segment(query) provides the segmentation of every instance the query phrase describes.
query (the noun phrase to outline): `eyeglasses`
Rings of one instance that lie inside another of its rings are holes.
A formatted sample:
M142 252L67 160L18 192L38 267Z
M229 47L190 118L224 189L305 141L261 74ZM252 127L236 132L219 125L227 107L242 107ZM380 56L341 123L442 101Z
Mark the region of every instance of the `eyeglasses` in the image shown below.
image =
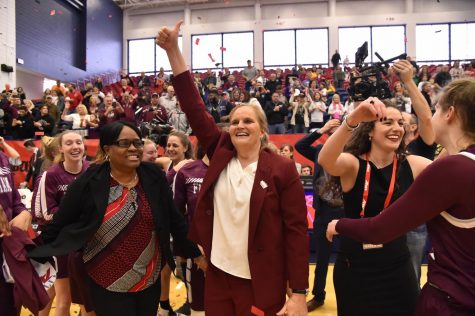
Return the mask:
M134 140L128 139L119 139L119 140L112 142L112 144L122 148L129 148L131 144L133 144L135 148L139 149L144 147L144 142L140 139L132 139Z

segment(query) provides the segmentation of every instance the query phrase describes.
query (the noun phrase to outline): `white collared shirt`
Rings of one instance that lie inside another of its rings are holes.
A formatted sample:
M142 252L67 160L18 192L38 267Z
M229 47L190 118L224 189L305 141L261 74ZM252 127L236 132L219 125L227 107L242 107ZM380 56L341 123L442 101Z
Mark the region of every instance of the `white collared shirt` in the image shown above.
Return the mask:
M250 203L251 192L254 182L258 162L251 163L247 167L243 169L238 159L234 157L221 173L214 189L214 210L213 233L211 256L211 262L220 269L232 275L247 279L251 279L248 257L248 246Z

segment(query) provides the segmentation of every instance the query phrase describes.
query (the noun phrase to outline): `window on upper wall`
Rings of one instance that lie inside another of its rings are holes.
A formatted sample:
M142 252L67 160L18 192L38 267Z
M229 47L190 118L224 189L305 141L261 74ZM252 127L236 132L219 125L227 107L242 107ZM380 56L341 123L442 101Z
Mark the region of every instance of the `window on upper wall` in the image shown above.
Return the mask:
M265 31L263 36L264 46L264 67L292 67L296 65L295 52L295 30L283 30L281 31Z
M449 24L432 24L430 25L416 25L416 60L422 62L433 61L431 62L449 61Z
M314 65L319 64L324 65L328 65L329 56L328 55L328 28L321 28L319 29L308 29L296 30L296 63L304 65Z
M234 68L243 68L247 66L247 60L251 60L254 66L254 32L244 32L242 33L227 33L223 34L223 50L222 48L223 56L223 67Z
M246 61L254 59L254 53L253 32L240 32L236 33L223 33L198 35L192 35L192 67L193 71L198 70L212 69L228 67L231 68L243 68L247 65Z
M474 36L475 32L475 23L465 23L455 24L455 23L450 25L450 30L451 38L450 36L451 50L451 60L468 60L475 59L475 40Z
M220 50L222 39L222 34L210 34L208 35L192 35L192 68L193 70L210 68L211 69L217 68L216 63L222 64L222 55Z
M148 39L129 40L128 45L128 72L130 73L151 72L155 71L155 38L146 38Z
M378 57L374 54L377 53L385 60L402 54L406 52L405 33L405 26L401 25L394 26L379 26L357 27L343 27L339 28L339 52L343 61L347 55L351 65L355 62L355 54L358 48L362 46L366 40L368 43L368 55L364 62L368 63L380 61Z
M168 57L165 51L160 47L155 45L156 49L156 53L155 57L156 61L156 72L158 72L161 67L163 67L165 72L171 72L171 66L169 62ZM178 40L178 44L180 51L182 51L183 37L179 36Z
M319 28L317 29L301 29L264 31L264 67L268 69L280 67L285 68L294 67L301 64L306 66L315 65L328 65L328 28Z
M147 74L156 74L162 66L166 72L171 72L171 69L166 52L155 44L155 38L145 38L147 39L128 40L128 74L137 74L143 71ZM180 50L182 50L182 36L179 36L178 43Z
M353 64L355 63L355 54L359 47L361 47L366 40L368 43L368 56L365 60L365 62L371 62L371 31L370 27L343 27L339 29L339 53L341 57L341 61L348 57L350 63ZM331 52L332 55L335 52Z
M398 56L406 52L406 43L405 26L373 26L371 36L372 34L372 50L373 62L380 61L374 53L377 53L385 60Z

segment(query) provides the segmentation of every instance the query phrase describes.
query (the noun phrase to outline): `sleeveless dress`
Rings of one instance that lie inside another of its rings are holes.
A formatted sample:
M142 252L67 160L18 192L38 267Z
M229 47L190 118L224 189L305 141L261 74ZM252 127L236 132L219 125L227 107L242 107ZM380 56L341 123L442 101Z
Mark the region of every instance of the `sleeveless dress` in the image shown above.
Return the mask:
M363 250L363 244L347 237L341 236L341 244L334 270L334 283L337 301L338 315L364 316L377 315L413 315L418 294L418 286L406 243L406 237L404 235L383 245L383 247ZM364 217L374 217L382 211L389 187L392 174L393 164L379 169L370 161L371 169L369 193ZM343 194L345 217L350 218L360 218L361 207L365 178L366 160L359 158L359 171L353 188ZM398 164L396 180L393 195L390 202L391 204L404 193L413 182L413 175L409 164L406 160Z

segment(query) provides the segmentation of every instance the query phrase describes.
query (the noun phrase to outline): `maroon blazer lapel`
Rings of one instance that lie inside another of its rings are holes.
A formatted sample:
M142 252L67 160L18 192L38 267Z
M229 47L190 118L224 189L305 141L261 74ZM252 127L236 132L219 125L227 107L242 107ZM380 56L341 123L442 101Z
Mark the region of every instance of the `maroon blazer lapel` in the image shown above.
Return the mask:
M251 194L250 203L249 226L249 231L248 246L250 250L253 242L260 216L262 208L271 180L270 176L271 170L271 154L264 150L262 150L259 159L254 182Z

